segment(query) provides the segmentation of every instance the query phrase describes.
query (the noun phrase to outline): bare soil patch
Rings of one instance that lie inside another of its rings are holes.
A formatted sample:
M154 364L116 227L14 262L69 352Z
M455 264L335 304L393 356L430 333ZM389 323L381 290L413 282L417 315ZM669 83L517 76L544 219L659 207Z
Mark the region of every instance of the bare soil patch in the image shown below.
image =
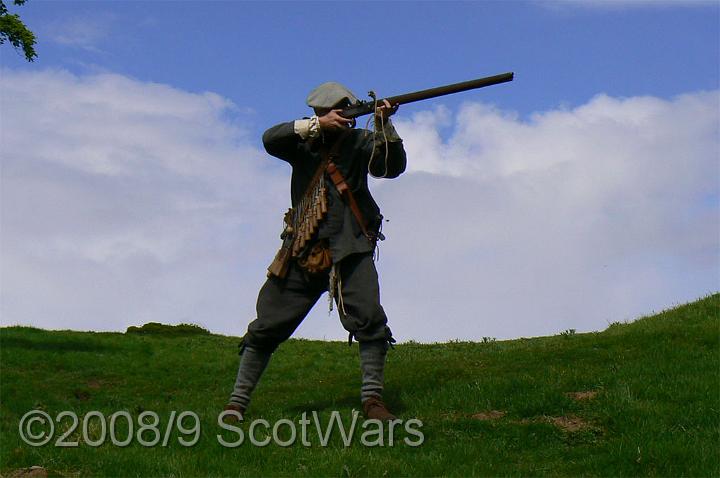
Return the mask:
M506 415L506 411L493 410L477 413L472 415L471 418L479 420L496 420L502 418Z
M12 471L6 476L9 478L47 478L48 474L46 469L42 467L38 466L30 466L32 467L17 469Z
M585 419L574 415L568 415L566 416L544 416L529 418L525 418L515 422L520 424L541 423L543 422L552 424L561 430L568 433L572 433L584 431L601 431L601 429Z
M589 429L595 429L592 425L583 419L579 417L572 415L568 415L570 416L547 417L549 421L562 430L571 433Z
M578 392L567 392L565 395L575 400L580 401L589 400L593 399L598 395L598 391L582 391Z

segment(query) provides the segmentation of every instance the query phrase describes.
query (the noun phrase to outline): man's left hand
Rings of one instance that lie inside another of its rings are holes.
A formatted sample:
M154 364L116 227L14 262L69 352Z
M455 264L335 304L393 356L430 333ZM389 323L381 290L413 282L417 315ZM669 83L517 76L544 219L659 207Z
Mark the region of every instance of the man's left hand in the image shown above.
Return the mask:
M376 119L380 120L385 121L391 116L396 113L399 107L399 104L391 105L387 99L383 99L383 104L376 108L375 115Z

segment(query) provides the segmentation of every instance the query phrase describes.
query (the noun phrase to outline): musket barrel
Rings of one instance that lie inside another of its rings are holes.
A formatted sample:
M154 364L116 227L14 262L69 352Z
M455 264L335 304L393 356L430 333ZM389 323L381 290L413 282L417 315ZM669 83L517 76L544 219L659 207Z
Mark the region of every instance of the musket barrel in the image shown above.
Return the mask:
M489 77L466 81L449 85L432 88L386 98L392 104L405 104L437 97L461 92L511 81L513 81L514 73L511 72Z
M385 98L391 105L400 104L405 104L437 97L461 92L507 82L512 81L514 76L514 72L509 72L503 74L437 87ZM354 118L372 113L375 105L374 101L364 101L343 109L341 115L346 118ZM380 105L384 100L379 100Z

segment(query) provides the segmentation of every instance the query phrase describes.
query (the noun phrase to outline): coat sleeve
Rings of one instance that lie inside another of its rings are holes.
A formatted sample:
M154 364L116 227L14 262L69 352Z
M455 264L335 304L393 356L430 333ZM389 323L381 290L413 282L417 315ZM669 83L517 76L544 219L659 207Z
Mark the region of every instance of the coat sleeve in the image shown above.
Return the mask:
M371 139L368 143L369 152L372 156L372 160L368 165L370 174L375 177L393 179L401 175L406 170L407 159L402 140L397 133L392 123L388 120L384 125L384 129L378 124L376 124L376 132L374 141Z
M268 154L288 162L292 165L295 163L298 156L298 146L302 139L294 130L294 121L279 124L270 128L264 133L262 138L264 147Z

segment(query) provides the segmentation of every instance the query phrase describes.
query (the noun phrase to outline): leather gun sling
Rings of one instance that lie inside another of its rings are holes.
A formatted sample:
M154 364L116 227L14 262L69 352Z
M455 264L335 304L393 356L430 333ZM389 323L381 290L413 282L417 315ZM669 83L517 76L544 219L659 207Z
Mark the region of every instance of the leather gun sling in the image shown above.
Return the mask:
M348 204L364 235L368 240L372 241L372 236L368 233L364 219L353 194L344 177L332 160L333 157L337 157L339 146L345 137L345 133L333 146L332 150L329 154L326 149L322 151L323 158L323 162L327 163L326 170L338 191L340 195Z

